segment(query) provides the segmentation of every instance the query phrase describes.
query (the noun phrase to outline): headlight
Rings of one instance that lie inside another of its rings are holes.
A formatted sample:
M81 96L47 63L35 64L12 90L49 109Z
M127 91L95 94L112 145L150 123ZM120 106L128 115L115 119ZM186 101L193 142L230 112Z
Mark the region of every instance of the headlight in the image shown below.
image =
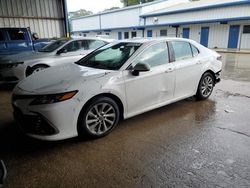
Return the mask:
M0 63L0 68L10 68L17 67L19 65L25 63L23 62L15 62L15 63L1 64Z
M57 94L40 95L35 98L30 104L31 105L37 105L46 104L50 104L58 102L61 102L72 98L78 91L73 91L69 92Z

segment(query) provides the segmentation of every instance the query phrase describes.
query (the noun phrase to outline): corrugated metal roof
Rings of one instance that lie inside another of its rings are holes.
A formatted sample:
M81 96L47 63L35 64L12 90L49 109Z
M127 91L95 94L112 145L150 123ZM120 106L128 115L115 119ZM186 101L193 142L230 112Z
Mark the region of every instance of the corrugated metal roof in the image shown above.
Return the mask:
M249 3L250 5L250 0L201 0L197 1L191 1L187 3L182 3L168 7L165 7L156 11L151 12L143 15L141 15L141 17L154 16L165 14L173 14L182 12L195 11L204 9L221 7L237 5L241 4L245 4Z

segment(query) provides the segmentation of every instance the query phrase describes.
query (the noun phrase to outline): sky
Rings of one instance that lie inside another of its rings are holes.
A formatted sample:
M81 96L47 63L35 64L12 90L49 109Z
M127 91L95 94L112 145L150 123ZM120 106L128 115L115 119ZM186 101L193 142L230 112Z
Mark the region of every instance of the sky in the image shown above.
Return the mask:
M121 7L124 5L119 1L121 0L67 0L68 11L75 11L80 9L84 9L90 11L94 12L92 13L97 13L104 10L105 9L113 7Z

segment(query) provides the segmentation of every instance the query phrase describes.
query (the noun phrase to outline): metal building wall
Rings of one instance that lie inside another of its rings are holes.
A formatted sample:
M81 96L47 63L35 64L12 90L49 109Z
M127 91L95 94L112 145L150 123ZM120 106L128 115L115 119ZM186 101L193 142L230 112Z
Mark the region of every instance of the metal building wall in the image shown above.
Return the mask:
M158 20L158 24L172 24L188 22L194 22L207 20L226 19L230 19L242 17L250 17L250 5L238 5L240 6L227 7L210 9L197 11L189 12L174 14L167 15L157 16ZM154 21L155 17L153 16L151 17L147 17L146 20L146 25L155 25Z
M100 28L100 16L98 15L90 15L92 16L88 16L80 19L72 19L72 30L75 31L80 31L89 30L87 31L95 30L99 30Z
M0 27L30 27L31 31L38 33L39 37L43 38L62 37L65 33L64 17L63 4L63 0L0 0Z

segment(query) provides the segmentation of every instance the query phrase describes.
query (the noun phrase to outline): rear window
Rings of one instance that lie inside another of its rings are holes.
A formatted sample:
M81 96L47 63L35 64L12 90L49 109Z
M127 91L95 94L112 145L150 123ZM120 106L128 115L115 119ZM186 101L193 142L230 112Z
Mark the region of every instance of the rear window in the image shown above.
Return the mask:
M186 59L194 57L193 56L192 51L189 43L187 42L177 41L173 41L172 44L175 55L175 60L177 61Z
M199 54L199 50L194 46L191 44L190 44L192 49L193 55L194 57L198 55Z
M9 30L8 33L11 41L12 40L25 40L25 35L23 34L25 34L22 30L16 29L11 29L13 30Z

